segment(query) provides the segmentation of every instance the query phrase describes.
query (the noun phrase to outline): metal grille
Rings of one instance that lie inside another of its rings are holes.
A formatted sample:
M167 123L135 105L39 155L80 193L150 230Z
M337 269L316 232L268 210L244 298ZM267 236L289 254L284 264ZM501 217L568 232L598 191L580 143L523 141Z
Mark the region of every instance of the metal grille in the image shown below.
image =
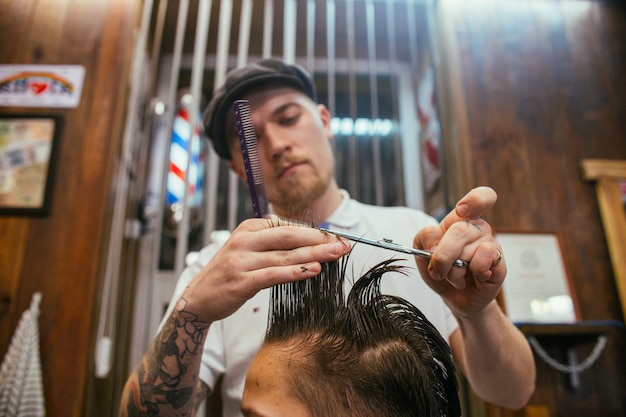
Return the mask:
M422 176L420 164L417 92L419 79L432 62L430 58L428 18L429 1L320 0L275 0L169 1L161 0L155 8L155 23L158 19L157 9L165 9L162 28L155 24L154 40L163 39L162 45L155 45L159 55L155 93L169 111L175 108L180 91L188 90L192 97L190 114L197 116L229 69L263 57L278 56L306 67L314 75L320 99L337 119L336 126L344 128L335 134L334 148L337 162L336 174L339 185L363 202L381 205L406 205L422 208ZM232 230L242 219L251 215L247 191L211 150L207 157L204 206L201 218L202 236L189 243L183 236L190 234L188 206L178 228L177 249L173 269L181 270L185 253L204 244L215 229ZM383 134L372 127L391 122L392 130ZM163 129L170 131L172 117L165 113ZM361 132L354 132L360 126Z

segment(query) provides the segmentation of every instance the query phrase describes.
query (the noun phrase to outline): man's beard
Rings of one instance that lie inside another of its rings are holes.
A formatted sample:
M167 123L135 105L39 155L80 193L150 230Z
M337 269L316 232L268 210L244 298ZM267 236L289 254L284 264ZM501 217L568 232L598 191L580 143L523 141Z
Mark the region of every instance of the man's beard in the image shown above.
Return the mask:
M310 206L324 194L328 188L332 177L330 176L321 176L317 172L316 175L307 175L307 181L288 181L282 185L278 195L274 196L272 204L276 213L289 219L306 221L312 217Z

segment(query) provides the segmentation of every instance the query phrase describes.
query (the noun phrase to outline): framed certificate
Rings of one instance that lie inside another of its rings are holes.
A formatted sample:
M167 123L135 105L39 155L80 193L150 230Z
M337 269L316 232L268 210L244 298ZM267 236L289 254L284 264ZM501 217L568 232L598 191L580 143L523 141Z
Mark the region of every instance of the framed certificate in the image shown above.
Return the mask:
M35 115L6 115L0 114L0 214L11 215L40 214L47 213L49 209L55 151L58 139L61 121L60 116L50 115L45 116Z
M562 254L561 243L558 235L554 233L538 232L523 232L519 233L497 233L496 238L502 247L506 262L508 272L502 288L502 294L505 310L510 319L516 323L571 323L577 321L580 317L575 299L572 294L569 277Z

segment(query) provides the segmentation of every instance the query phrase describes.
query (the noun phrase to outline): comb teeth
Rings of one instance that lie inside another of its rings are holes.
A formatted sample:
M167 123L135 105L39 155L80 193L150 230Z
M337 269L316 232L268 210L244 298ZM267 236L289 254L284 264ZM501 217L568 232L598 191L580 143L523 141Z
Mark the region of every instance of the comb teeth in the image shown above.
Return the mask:
M233 103L234 113L246 174L248 184L253 206L254 213L256 217L262 217L266 215L268 211L268 205L265 190L264 179L261 164L260 155L258 149L257 138L254 125L252 121L250 106L248 100L238 100Z

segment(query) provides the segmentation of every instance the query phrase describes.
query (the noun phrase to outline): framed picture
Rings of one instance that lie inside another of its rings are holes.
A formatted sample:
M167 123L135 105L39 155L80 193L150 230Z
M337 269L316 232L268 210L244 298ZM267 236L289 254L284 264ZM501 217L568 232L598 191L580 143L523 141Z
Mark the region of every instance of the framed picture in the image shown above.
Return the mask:
M61 118L57 115L27 115L23 114L15 115L0 114L0 215L17 215L44 214L49 211L50 198L55 155L61 124Z
M506 313L514 323L572 323L578 321L580 317L577 304L571 290L569 275L563 258L560 239L557 234L545 232L496 233L496 238L502 247L506 262L508 272L502 288L502 296Z

